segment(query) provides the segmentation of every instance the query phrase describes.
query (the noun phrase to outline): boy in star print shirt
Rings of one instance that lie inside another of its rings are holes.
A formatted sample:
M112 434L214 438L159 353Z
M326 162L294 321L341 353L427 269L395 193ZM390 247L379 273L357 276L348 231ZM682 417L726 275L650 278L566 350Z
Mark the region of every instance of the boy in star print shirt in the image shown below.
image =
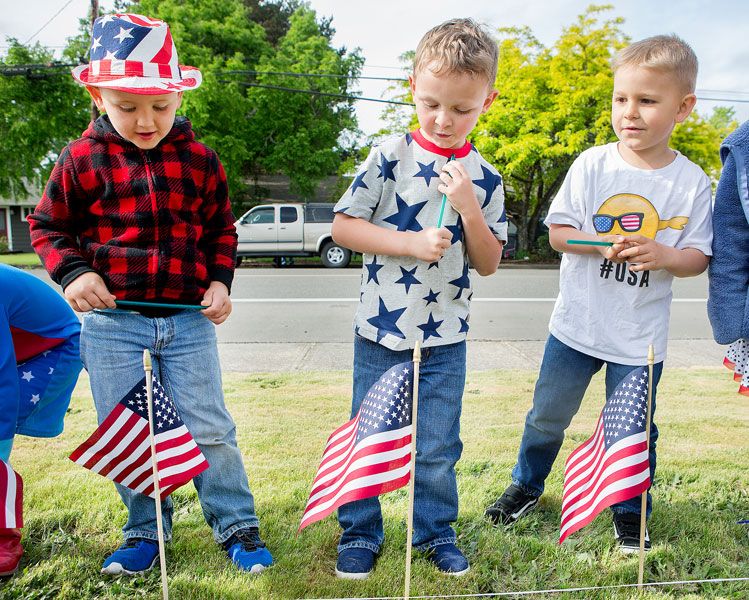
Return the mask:
M496 525L511 525L535 507L564 439L564 433L579 408L592 376L606 364L606 392L607 398L632 370L647 363L649 343L654 345L652 412L656 411L656 392L666 352L673 277L697 276L707 268L712 241L710 180L702 170L668 145L674 126L687 118L694 107L697 60L691 48L677 36L655 36L630 45L616 56L613 63L614 80L611 119L618 142L590 148L577 157L551 205L545 223L550 227L550 244L563 255L560 271L560 290L549 325L549 335L510 486L486 512ZM639 496L611 504L616 543L624 553L639 551L641 500ZM649 455L651 483L655 474L658 428L651 424ZM607 247L569 244L569 240L607 241L614 245ZM615 499L617 488L610 486L608 498ZM647 515L651 510L651 498L648 492ZM645 548L651 547L646 531Z
M496 272L507 233L501 177L466 139L482 113L487 111L498 93L493 89L497 68L497 45L483 29L470 19L452 19L432 29L419 41L410 82L420 128L408 134L389 139L373 149L351 186L336 205L333 235L337 242L364 255L360 301L355 319L355 336L352 415L356 413L369 387L391 366L410 359L416 339L422 342L413 542L443 572L461 576L470 565L455 544L456 535L451 525L458 517L458 498L454 467L462 452L459 424L465 376L465 341L468 327L471 292L469 264L483 276ZM338 514L343 529L336 572L342 578L361 579L370 574L384 537L379 501L376 497L343 505ZM442 226L438 228L443 192L448 197Z

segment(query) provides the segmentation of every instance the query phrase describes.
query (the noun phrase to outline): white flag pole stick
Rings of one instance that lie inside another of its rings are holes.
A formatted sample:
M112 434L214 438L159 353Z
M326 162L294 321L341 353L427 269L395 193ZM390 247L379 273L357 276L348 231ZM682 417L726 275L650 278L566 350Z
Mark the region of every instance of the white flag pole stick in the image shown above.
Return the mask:
M639 556L638 589L643 589L644 572L645 550L646 523L647 515L647 497L648 491L647 488L642 494L641 501L640 537ZM650 344L648 350L648 388L646 418L646 446L649 462L649 452L651 420L652 410L653 376L654 354L654 346Z
M411 437L411 454L410 469L409 492L409 503L407 525L407 535L406 558L405 579L404 600L408 600L410 596L410 585L413 525L414 496L416 457L416 441L418 402L419 370L421 357L420 350L420 343L417 339L413 353L414 372L413 377L412 410L411 426L412 430Z
M153 400L152 377L152 366L150 354L148 350L144 350L143 359L146 383L150 446L151 450L156 516L158 540L163 599L168 600L168 588L162 519L161 504L161 494L158 475L158 470L155 443L153 419Z

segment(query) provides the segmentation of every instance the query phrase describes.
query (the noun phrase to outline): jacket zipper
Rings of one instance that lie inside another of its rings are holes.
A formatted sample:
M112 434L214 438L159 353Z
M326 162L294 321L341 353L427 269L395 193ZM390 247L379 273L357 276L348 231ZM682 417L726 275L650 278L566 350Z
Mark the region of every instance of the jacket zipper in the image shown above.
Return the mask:
M159 272L159 267L162 250L160 244L160 235L158 217L158 207L156 195L152 179L151 163L148 151L141 151L144 161L152 210L154 226L154 240L156 248L156 253L150 259L150 270L153 277L154 285L154 289L158 295L156 290L157 276Z

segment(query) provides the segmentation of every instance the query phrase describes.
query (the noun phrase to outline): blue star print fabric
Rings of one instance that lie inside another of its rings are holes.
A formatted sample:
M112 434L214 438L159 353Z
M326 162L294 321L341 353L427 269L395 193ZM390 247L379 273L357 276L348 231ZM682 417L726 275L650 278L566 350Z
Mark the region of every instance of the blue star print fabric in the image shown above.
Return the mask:
M460 216L447 202L442 225L452 233L452 243L441 260L431 263L414 258L364 254L360 296L354 327L357 334L395 350L411 349L418 338L424 347L456 343L465 340L468 330L470 298L472 294L467 251ZM404 232L418 232L437 225L443 196L438 190L440 172L452 153L465 168L473 181L475 192L487 225L499 241L507 241L507 225L501 176L469 142L461 149L439 149L416 132L388 139L372 150L348 189L335 206L335 212L366 220L386 229Z

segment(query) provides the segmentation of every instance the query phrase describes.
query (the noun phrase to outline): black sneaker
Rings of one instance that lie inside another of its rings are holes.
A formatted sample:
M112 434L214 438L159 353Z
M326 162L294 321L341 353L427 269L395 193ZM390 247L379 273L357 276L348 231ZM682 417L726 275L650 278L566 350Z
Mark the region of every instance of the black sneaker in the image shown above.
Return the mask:
M538 497L530 495L525 492L518 486L511 484L497 501L486 510L485 515L490 518L495 526L504 525L511 525L535 508L538 502Z
M639 553L640 545L640 515L632 513L613 513L613 519L615 538L619 545L620 551L625 554ZM651 548L651 544L648 532L646 527L645 536L644 550L648 552Z

